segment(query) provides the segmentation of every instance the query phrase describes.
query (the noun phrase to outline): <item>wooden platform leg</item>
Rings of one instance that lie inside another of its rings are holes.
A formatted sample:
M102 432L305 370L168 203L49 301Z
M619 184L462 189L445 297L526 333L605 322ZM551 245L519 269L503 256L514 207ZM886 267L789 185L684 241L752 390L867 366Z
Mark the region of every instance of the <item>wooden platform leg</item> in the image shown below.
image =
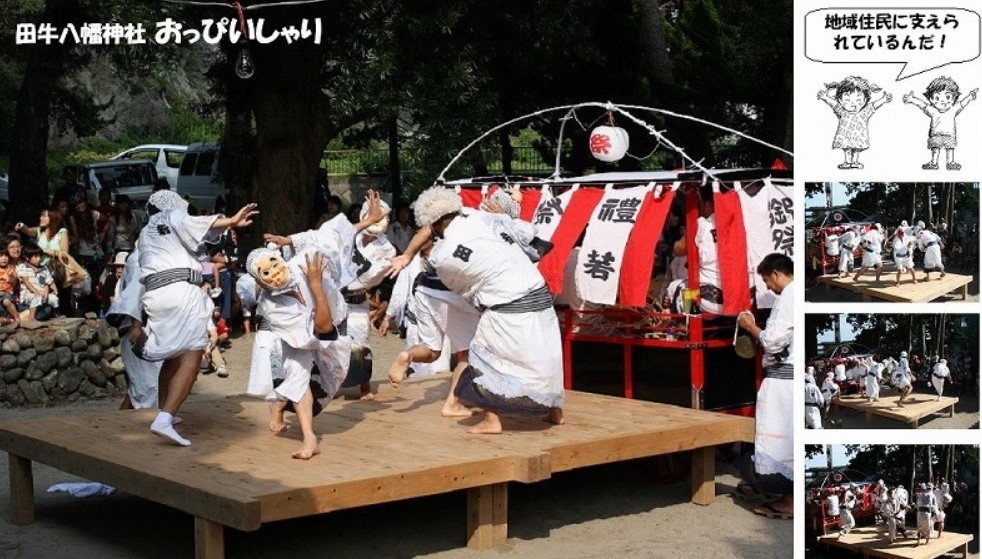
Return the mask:
M479 550L489 549L495 546L504 544L507 538L507 482L468 489L467 500L467 518L468 548Z
M224 559L224 540L223 525L213 521L200 517L196 516L194 525L195 537L195 555L196 559Z
M868 423L872 421L872 417L873 415L871 412L867 411L865 413L866 422Z
M914 419L912 423L912 427L914 428L918 428L919 424L919 420L918 419Z
M705 447L692 450L691 454L692 468L692 502L701 505L711 505L715 500L715 447Z
M955 406L956 405L952 404L949 410L949 417L954 417L954 408Z
M29 459L9 454L9 479L11 499L11 523L20 526L35 522L35 506L32 461Z
M963 300L967 300L968 294L968 284L964 284L962 287L962 298Z

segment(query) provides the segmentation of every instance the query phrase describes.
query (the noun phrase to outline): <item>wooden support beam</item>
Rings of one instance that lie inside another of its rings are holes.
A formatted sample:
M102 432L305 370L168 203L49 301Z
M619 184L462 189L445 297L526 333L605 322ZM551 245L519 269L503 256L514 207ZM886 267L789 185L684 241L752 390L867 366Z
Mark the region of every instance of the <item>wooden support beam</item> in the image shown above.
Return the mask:
M704 447L693 450L691 458L692 464L692 499L693 504L710 505L715 501L715 447Z
M194 525L195 541L195 555L196 559L224 559L224 529L223 525L205 518L196 516Z
M11 523L20 526L33 523L35 519L35 508L32 460L9 453L9 479L11 499Z
M467 518L468 548L478 550L489 549L504 543L507 538L507 483L499 483L468 489L467 497Z

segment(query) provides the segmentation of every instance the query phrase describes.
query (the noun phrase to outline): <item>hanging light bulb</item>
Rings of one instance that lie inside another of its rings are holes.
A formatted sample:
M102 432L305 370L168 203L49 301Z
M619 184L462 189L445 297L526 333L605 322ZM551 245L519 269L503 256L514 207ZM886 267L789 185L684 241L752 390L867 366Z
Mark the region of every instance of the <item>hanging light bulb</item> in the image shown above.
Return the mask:
M235 66L235 74L241 79L245 80L250 78L254 75L255 69L254 63L250 54L248 47L244 46L238 56Z

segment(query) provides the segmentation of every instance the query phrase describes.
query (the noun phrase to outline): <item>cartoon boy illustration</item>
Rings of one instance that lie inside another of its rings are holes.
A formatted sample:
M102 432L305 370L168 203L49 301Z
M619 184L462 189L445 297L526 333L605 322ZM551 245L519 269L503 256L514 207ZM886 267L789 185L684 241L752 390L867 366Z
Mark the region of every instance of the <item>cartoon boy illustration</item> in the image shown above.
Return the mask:
M942 148L946 151L946 170L961 170L961 165L954 160L954 149L957 143L955 118L969 103L977 98L978 88L974 89L959 102L960 92L958 84L950 77L940 76L931 81L924 94L924 98L917 97L913 91L903 96L903 103L917 105L931 120L927 145L931 152L931 161L922 165L923 170L937 170L939 166L939 155Z
M873 101L873 94L881 92L881 88L859 76L850 76L838 82L824 84L826 88L818 92L818 99L829 105L839 120L832 148L844 150L845 161L838 165L838 169L862 169L863 165L858 160L858 153L869 148L869 120L873 113L884 104L892 100L892 95L885 92Z

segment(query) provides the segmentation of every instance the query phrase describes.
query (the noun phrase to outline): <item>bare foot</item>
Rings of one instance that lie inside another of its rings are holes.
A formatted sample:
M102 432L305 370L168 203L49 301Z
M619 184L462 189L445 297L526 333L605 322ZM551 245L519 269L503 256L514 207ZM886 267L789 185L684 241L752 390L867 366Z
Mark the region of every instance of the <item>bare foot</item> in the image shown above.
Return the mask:
M319 443L316 438L312 441L304 441L300 449L291 454L293 459L307 460L318 454L321 452Z
M271 417L270 418L269 428L272 433L277 434L283 433L291 426L285 421L284 416L285 402L276 401L269 404Z
M441 411L441 416L450 418L455 417L470 417L475 412L458 402L453 403L445 402L445 403Z
M565 421L562 408L551 408L547 417L548 421L556 425L561 425L565 423Z
M940 275L941 278L945 277L946 274L943 270Z
M362 401L371 401L375 399L375 395L372 391L371 382L367 381L360 385L361 394L359 399Z
M486 412L483 420L479 423L470 428L467 432L471 434L498 434L502 433L502 426L500 420L496 414Z
M397 356L388 373L388 377L391 384L394 388L399 388L401 382L405 379L407 371L411 363L409 353L406 351L402 351Z

